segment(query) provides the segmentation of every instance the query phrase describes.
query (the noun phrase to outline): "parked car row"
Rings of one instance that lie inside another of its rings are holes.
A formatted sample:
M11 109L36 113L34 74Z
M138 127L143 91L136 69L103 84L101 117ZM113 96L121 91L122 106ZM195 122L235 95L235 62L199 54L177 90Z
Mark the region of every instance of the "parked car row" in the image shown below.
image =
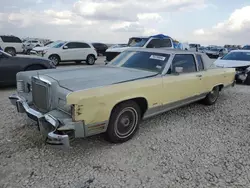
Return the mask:
M54 69L55 67L51 61L50 60L38 57L26 56L13 56L1 50L0 51L0 86L4 86L15 85L16 83L16 75L18 72L45 69Z
M244 50L233 50L229 52L229 53L222 57L221 57L215 61L215 65L218 67L234 68L236 69L236 73L235 78L237 82L243 83L247 85L250 85L250 50L246 50L242 49Z

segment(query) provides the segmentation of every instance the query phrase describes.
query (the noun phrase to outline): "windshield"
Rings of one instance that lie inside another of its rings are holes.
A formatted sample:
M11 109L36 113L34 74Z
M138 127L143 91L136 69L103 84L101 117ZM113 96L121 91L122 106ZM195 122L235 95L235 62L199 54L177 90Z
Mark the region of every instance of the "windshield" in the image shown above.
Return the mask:
M61 42L57 43L51 46L51 47L55 48L59 48L63 46L66 42Z
M130 38L128 44L128 46L133 47L143 47L148 40L150 38Z
M248 46L245 46L241 49L245 49L249 50L250 48L250 46L246 45Z
M119 67L123 67L135 69L148 71L150 72L161 73L165 67L170 55L168 54L159 53L145 52L136 52L127 51L123 52L110 62L109 65Z
M44 46L49 47L54 47L52 46L58 43L59 42L50 42Z
M229 53L220 59L227 60L231 60L246 61L250 61L250 52L231 52Z

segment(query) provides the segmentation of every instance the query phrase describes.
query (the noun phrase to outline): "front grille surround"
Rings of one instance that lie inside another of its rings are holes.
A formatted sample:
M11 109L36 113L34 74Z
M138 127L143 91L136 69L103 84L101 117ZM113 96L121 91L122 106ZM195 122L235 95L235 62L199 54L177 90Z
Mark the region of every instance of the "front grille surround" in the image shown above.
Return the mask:
M48 112L50 108L51 104L51 94L50 83L46 82L43 80L38 79L33 77L32 80L32 84L31 82L32 88L32 97L33 103L35 107L43 112Z

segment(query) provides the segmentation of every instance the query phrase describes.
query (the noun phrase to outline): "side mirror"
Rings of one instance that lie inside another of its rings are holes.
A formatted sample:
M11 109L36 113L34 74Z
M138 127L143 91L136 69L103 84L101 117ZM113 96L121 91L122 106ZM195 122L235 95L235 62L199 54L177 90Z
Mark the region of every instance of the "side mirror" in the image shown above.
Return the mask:
M68 46L64 46L63 49L68 49Z
M219 57L217 58L219 59L223 58L221 57L223 56Z
M183 72L183 67L175 67L175 73L179 74Z

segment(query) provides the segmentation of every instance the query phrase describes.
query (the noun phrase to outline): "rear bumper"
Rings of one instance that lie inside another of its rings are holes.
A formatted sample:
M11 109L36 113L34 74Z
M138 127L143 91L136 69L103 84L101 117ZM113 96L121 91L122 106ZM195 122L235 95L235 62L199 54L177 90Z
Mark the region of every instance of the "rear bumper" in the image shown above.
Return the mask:
M18 112L21 113L26 113L29 118L37 122L39 131L46 137L46 143L52 145L56 145L62 147L68 148L70 147L70 143L69 136L58 131L59 128L60 130L61 121L57 118L51 114L43 114L30 107L28 103L23 99L14 93L13 95L9 96L9 99L12 104L12 105L16 106ZM76 122L69 122L70 124L70 128L69 130L73 131L74 129L74 123ZM67 127L67 124L62 126Z

